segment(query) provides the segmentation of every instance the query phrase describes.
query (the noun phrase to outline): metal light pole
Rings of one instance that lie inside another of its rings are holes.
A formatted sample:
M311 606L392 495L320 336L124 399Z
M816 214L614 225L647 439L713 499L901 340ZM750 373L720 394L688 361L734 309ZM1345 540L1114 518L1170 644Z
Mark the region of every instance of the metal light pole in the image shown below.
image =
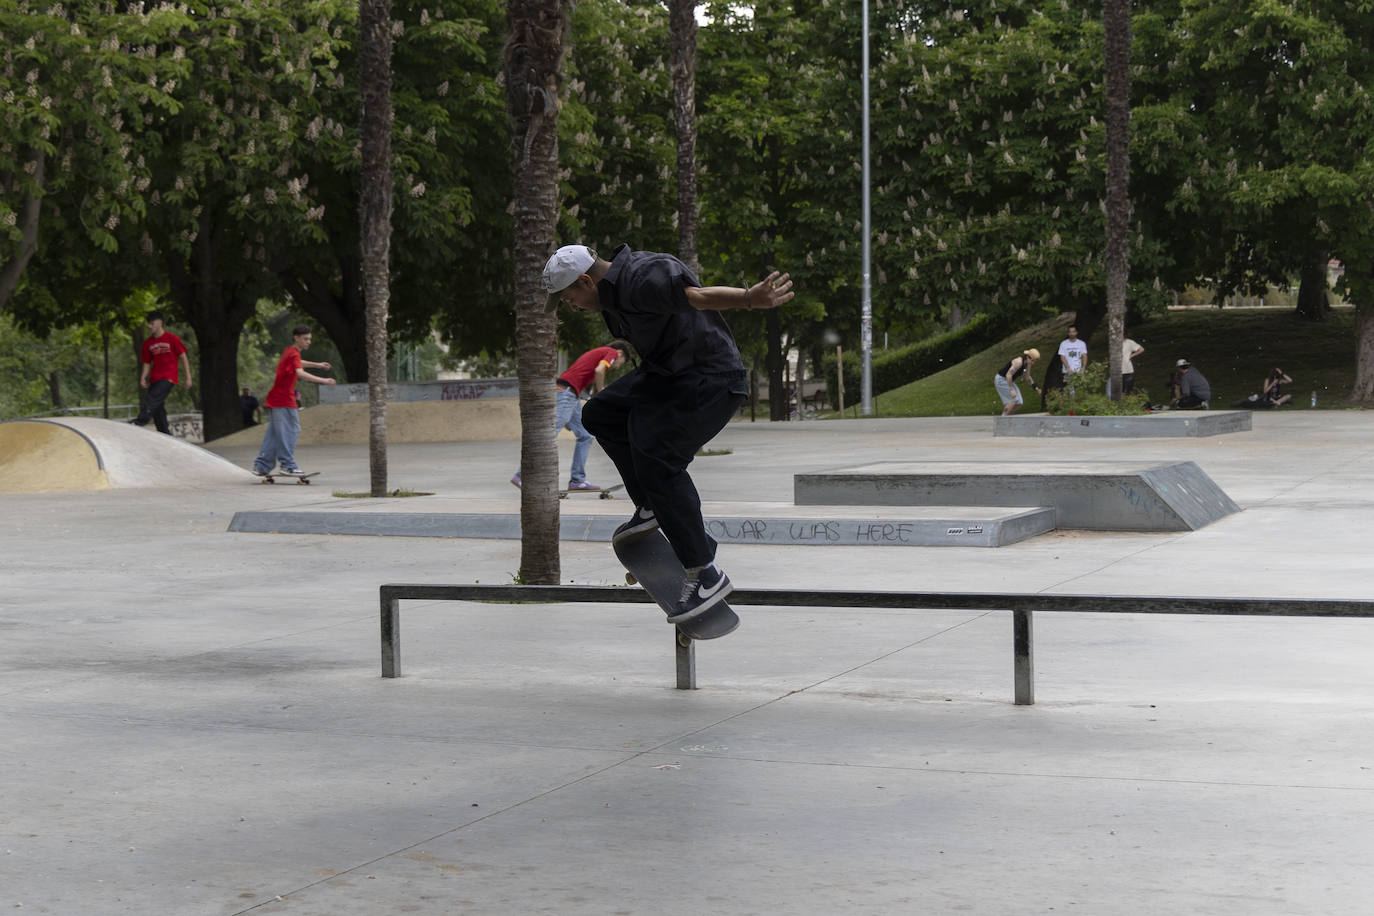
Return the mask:
M867 416L873 414L872 365L872 331L870 193L869 54L869 13L868 0L863 0L861 23L862 33L862 280L861 305L861 414Z

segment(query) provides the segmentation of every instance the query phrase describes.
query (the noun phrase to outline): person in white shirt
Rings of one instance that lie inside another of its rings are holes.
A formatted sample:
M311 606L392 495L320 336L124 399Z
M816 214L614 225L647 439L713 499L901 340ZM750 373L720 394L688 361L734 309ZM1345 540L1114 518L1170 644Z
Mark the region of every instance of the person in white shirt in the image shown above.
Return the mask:
M1144 352L1144 348L1128 337L1122 340L1122 394L1130 394L1133 390L1134 371L1133 360Z
M1059 344L1058 353L1066 380L1069 375L1081 373L1086 365L1088 349L1086 343L1078 338L1078 330L1076 326L1070 326L1067 331L1068 337Z

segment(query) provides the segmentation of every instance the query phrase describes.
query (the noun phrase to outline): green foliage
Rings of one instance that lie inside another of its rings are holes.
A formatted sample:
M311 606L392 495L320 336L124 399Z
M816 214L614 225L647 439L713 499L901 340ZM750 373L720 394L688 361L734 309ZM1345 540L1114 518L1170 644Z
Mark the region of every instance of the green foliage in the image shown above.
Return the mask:
M959 330L939 334L902 348L874 353L872 361L873 394L894 389L954 365L1001 340L1008 332L1008 322L980 314ZM845 361L845 390L847 403L854 403L860 398L861 382L861 360L859 352L852 352ZM827 354L823 361L829 399L832 404L838 404L837 361L835 355Z
M1267 309L1201 309L1164 312L1130 327L1130 336L1146 349L1134 362L1136 391L1147 392L1155 403L1166 402L1173 396L1168 384L1177 358L1188 358L1207 377L1212 389L1211 408L1224 409L1261 389L1266 371L1279 366L1293 378L1294 406L1281 409L1306 409L1308 392L1316 390L1320 410L1349 406L1355 375L1356 351L1350 343L1355 334L1356 310L1343 308L1334 310L1324 322L1309 322L1290 311ZM1051 354L1073 317L1064 316L1023 330L959 364L874 398L879 416L995 416L1002 409L992 384L994 374L1014 355L1031 346ZM1090 352L1105 353L1106 329L1089 339ZM1039 409L1032 392L1022 388L1028 397L1025 412ZM1104 365L1105 359L1088 365ZM1105 391L1105 380L1097 390Z
M1141 415L1147 412L1149 397L1143 388L1137 388L1130 394L1123 395L1117 400L1110 399L1107 394L1108 380L1108 366L1105 361L1089 362L1082 372L1072 377L1072 388L1052 389L1046 393L1047 413L1057 415L1098 416L1120 416Z

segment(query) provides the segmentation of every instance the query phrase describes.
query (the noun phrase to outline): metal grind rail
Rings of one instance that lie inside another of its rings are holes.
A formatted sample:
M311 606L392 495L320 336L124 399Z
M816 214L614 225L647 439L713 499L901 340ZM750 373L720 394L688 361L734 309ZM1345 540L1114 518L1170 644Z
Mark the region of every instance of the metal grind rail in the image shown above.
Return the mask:
M929 610L1011 611L1013 623L1013 667L1015 704L1034 704L1033 613L1156 614L1230 616L1374 618L1374 601L1360 600L1053 595L1028 593L960 593L873 591L826 591L779 589L735 589L729 599L732 606L818 607ZM389 584L380 586L380 614L382 677L400 677L400 601L405 600L443 600L513 604L601 603L654 604L653 600L643 589L612 586L466 585ZM695 642L674 633L677 689L696 689Z

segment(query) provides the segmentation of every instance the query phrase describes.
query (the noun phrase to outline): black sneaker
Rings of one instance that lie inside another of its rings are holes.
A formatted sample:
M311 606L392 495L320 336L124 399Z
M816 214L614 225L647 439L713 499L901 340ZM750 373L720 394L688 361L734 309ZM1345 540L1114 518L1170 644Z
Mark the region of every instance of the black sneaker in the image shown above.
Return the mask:
M630 520L618 527L614 532L611 539L614 544L643 535L659 528L659 524L652 509L637 507Z
M678 601L677 613L667 618L668 622L675 624L691 620L703 614L719 603L733 590L733 586L727 575L712 565L689 571Z

